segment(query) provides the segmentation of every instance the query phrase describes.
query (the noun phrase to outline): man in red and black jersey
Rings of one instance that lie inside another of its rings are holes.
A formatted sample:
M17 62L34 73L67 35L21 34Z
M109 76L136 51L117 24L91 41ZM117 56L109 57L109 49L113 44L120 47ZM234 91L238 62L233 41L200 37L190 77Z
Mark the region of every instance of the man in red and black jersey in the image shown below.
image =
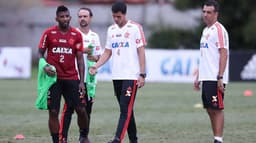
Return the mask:
M93 31L90 27L92 18L93 18L93 14L91 9L86 7L83 7L79 9L77 13L79 26L80 27L76 28L82 35L83 41L84 50L85 70L85 83L84 83L86 91L85 95L86 103L86 109L88 117L88 121L89 131L90 129L90 122L91 118L92 108L94 104L95 98L96 84L96 80L91 83L92 79L90 75L88 75L88 71L87 71L90 65L89 63L91 62L95 62L99 59L102 50L99 37L98 34ZM71 123L72 115L74 111L74 107L69 107L65 104L64 104L62 113L61 114L59 134L59 138L62 142L68 139L68 131ZM93 46L90 48L88 47Z
M78 116L78 124L80 131L80 136L79 143L90 143L88 136L88 117L84 107L86 102L84 98L85 91L84 82L84 69L83 48L82 37L80 33L74 28L69 25L71 18L68 8L64 6L58 6L56 13L56 20L58 23L58 25L48 28L43 34L40 41L39 46L39 58L46 58L47 63L55 67L57 71L53 71L50 66L45 66L44 70L49 76L53 76L57 73L57 82L50 87L48 95L49 124L49 128L52 138L53 143L59 143L59 121L58 117L60 106L61 96L62 94L67 105L74 107L76 112ZM76 65L76 61L77 63L78 70L77 72ZM47 54L44 53L47 51Z

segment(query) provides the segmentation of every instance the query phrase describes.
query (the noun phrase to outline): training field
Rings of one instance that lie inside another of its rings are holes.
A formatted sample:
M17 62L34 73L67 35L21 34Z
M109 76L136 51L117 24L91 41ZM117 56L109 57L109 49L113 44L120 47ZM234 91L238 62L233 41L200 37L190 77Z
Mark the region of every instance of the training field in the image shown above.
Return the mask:
M147 83L145 87L139 90L135 105L135 112L138 129L139 143L213 143L212 132L210 126L210 122L206 113L203 108L193 107L197 104L201 103L200 92L193 91L192 84L170 83ZM47 125L48 115L47 111L42 111L38 110L34 107L34 103L37 93L37 82L35 78L35 73L31 80L0 80L0 143L51 143ZM227 87L225 99L225 134L224 139L225 143L256 143L256 84L252 82L248 83L230 83ZM113 137L115 130L119 113L116 100L113 95L112 82L99 82L95 103L93 109L91 125L90 138L93 143L105 143ZM69 136L69 143L77 143L78 133L78 129L76 123L76 114L73 118ZM243 96L243 90L249 89L254 92L254 96ZM24 134L25 140L14 140L13 137L17 134ZM127 136L124 143L128 143Z

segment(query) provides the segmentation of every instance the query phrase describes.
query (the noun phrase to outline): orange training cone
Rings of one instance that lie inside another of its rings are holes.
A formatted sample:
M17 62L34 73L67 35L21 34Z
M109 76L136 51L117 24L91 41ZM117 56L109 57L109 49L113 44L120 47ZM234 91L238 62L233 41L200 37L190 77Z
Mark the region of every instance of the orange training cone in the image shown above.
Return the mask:
M244 90L243 95L246 96L253 96L253 91L248 89L246 90Z
M18 140L22 140L26 138L25 137L23 134L16 134L14 138L14 139Z

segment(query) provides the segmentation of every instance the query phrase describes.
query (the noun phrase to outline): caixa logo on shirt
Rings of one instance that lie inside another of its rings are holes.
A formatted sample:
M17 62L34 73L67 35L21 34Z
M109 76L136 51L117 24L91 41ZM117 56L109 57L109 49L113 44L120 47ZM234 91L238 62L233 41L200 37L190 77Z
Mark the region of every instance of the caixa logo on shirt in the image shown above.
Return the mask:
M65 54L72 54L72 49L71 48L61 47L55 47L52 49L52 53L56 53Z
M200 43L200 48L208 48L208 43Z
M116 43L112 43L112 48L128 48L129 46L129 42L114 42Z

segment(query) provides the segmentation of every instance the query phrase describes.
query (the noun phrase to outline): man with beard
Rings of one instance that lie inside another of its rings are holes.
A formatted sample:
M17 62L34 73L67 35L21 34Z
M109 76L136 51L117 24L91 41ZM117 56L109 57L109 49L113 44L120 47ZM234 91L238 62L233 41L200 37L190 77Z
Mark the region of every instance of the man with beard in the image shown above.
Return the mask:
M39 46L39 60L45 60L49 65L46 65L43 70L49 76L53 76L57 75L57 82L53 84L50 88L48 92L48 101L49 121L48 119L49 128L52 138L53 143L59 143L59 121L58 117L60 108L61 94L64 98L67 106L72 106L75 110L77 114L78 118L78 124L80 132L79 143L90 143L88 136L88 118L87 113L84 107L85 100L83 95L85 94L84 79L84 70L83 47L82 36L77 30L69 25L71 18L68 8L62 5L57 8L56 13L56 20L58 23L58 25L48 28L43 34L40 41ZM52 70L51 65L55 67L56 70ZM77 63L78 72L76 68L76 63ZM45 54L46 50L47 52L46 56Z
M90 125L90 115L92 110L92 106L94 102L95 92L95 90L93 94L89 94L90 90L94 90L97 88L90 89L90 85L91 86L88 80L92 75L89 75L88 72L89 64L97 61L99 59L101 52L101 46L98 34L92 31L90 28L91 19L93 16L91 9L82 7L78 11L78 21L80 26L76 29L82 34L84 48L83 48L85 63L86 70L85 71L85 78L84 78L87 83L86 82L84 83L86 90L85 96L86 102L86 109L89 121L88 125L89 123ZM68 106L65 102L61 118L60 127L60 138L61 142L65 143L67 142L68 132L71 121L71 119L74 109L72 106Z

